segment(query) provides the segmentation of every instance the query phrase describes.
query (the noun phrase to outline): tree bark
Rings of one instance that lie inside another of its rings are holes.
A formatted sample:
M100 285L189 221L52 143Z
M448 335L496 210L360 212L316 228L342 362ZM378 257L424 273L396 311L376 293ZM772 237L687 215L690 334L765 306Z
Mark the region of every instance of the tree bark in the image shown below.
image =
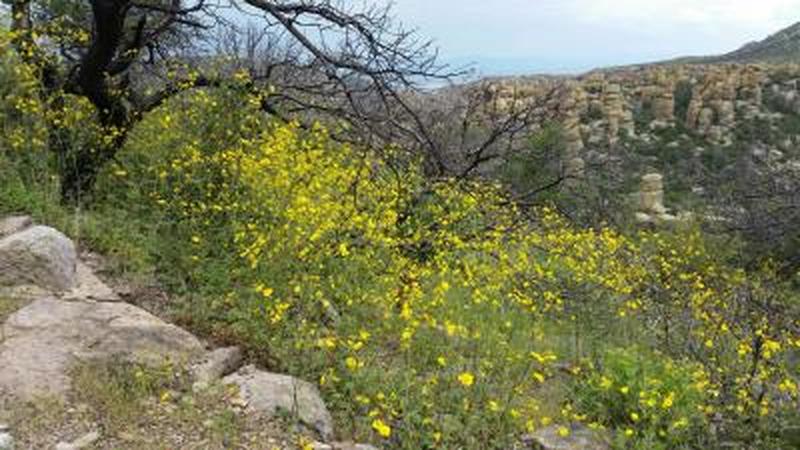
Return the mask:
M125 17L129 4L129 0L91 0L93 14L94 32L92 44L80 64L77 79L77 91L88 99L96 107L100 122L105 132L114 133L114 138L109 143L96 147L68 149L68 154L62 159L61 190L62 202L75 204L89 197L100 170L106 163L112 159L125 140L130 120L130 115L121 98L109 92L107 83L108 69L117 53L123 36Z

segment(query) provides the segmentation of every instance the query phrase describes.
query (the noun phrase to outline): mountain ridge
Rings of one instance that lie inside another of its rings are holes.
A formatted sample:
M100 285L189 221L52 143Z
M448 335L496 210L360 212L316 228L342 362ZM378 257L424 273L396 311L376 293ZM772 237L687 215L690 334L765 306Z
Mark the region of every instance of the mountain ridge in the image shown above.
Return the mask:
M693 56L683 57L661 62L656 64L674 64L678 63L695 64L736 63L800 63L800 21L799 21L759 41L751 41L733 51L719 55L705 56Z

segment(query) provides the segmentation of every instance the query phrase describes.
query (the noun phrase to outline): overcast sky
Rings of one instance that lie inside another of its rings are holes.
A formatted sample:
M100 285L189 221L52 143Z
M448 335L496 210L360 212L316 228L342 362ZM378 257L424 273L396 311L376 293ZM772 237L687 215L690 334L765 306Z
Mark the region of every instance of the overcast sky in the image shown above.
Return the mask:
M417 27L422 34L435 40L446 58L455 63L476 62L482 74L580 71L602 66L651 61L678 56L721 53L735 49L747 42L760 39L800 20L800 0L394 0L395 12L407 26Z

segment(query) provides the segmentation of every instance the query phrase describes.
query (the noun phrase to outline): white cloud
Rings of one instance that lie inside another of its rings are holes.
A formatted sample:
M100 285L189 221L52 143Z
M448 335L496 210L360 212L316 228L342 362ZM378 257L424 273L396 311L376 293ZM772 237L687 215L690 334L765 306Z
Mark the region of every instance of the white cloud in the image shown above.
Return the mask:
M563 3L568 5L577 18L594 22L612 20L633 21L679 25L720 26L730 26L738 28L768 29L784 25L794 19L800 21L800 1L796 0L621 0L567 0Z
M800 0L393 0L400 16L406 23L418 26L423 34L436 40L447 57L466 59L485 60L490 67L500 60L509 61L508 65L547 67L586 67L641 62L681 56L723 53L734 49L749 41L760 39L800 20Z

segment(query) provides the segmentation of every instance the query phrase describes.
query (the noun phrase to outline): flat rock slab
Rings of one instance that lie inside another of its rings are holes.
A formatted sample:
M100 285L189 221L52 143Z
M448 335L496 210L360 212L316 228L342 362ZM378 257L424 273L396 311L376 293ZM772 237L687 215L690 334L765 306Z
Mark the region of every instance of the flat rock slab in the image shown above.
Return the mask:
M0 285L10 286L17 285L32 284L58 292L69 290L75 286L76 278L77 255L74 243L67 237L60 232L52 228L44 226L34 226L0 239Z
M122 300L111 288L98 278L92 270L82 262L79 261L76 266L75 286L71 289L63 294L62 299L71 301L78 300L91 300L109 302Z
M38 286L30 284L25 285L5 286L0 286L0 302L10 299L13 300L27 300L31 301L37 299L53 295L47 290Z
M310 383L290 376L271 373L258 370L252 366L246 366L235 373L224 378L223 383L238 386L240 398L246 403L248 409L270 416L277 416L284 413L296 418L305 425L316 431L326 441L333 437L333 423L332 418L316 387Z
M83 361L117 358L128 361L156 365L169 361L181 364L203 355L204 348L201 342L191 334L152 315L137 307L122 303L100 303L88 301L63 301L52 298L44 298L35 301L10 316L0 331L4 339L0 345L0 391L5 391L23 400L30 400L38 396L63 397L70 388L69 371L74 364Z

